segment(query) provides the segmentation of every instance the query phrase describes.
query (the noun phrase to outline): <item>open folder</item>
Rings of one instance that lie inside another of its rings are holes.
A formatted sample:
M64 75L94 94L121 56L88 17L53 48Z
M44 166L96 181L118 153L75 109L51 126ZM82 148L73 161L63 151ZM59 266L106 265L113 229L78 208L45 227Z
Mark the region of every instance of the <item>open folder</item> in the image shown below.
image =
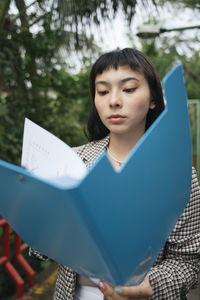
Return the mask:
M82 178L74 178L71 182L66 180L66 184L59 184L53 177L45 179L31 173L25 169L0 160L0 186L1 192L0 213L29 246L54 260L71 268L78 273L90 278L99 278L115 285L139 284L149 270L190 198L192 164L191 143L186 91L181 65L177 65L163 80L163 85L166 102L166 108L147 131L132 151L125 163L117 173L113 168L104 152L90 170L84 174Z

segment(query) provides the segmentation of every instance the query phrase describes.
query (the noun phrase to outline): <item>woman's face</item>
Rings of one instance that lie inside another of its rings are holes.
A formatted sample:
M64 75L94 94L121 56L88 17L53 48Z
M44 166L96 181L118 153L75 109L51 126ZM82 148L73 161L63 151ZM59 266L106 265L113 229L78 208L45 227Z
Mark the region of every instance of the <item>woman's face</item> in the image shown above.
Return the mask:
M143 134L145 130L146 117L149 110L154 108L155 104L150 100L151 98L149 86L147 81L143 75L137 71L133 71L128 65L120 66L116 71L114 68L110 68L97 76L95 82L95 105L101 120L105 126L109 129L110 133L128 135L136 131Z

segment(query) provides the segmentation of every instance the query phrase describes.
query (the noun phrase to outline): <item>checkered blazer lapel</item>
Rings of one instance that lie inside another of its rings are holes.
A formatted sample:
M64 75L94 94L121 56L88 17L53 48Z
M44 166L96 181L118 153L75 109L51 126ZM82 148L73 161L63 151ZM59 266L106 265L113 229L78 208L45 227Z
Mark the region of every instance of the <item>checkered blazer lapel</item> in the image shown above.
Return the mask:
M93 165L96 160L106 149L108 145L110 140L110 136L108 134L106 137L102 139L97 141L93 141L89 143L82 146L76 147L72 149L81 157L81 158L88 168L89 168Z

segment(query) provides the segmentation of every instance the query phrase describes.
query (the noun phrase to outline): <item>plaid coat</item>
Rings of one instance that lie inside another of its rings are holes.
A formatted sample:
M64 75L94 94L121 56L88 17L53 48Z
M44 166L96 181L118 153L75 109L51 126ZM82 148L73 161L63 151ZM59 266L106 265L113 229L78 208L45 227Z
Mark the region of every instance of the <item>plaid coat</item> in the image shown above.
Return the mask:
M151 268L149 280L154 292L154 296L149 300L168 300L183 299L184 295L186 295L190 288L196 288L198 281L197 277L200 270L200 189L195 169L193 169L191 195L190 200L183 213L169 236L167 241L159 255L153 267ZM58 273L53 300L73 300L74 298L77 274L67 267L59 264ZM107 148L109 141L109 135L105 138L98 141L94 141L82 146L74 148L76 152L83 160L87 167L91 166L93 161ZM30 253L32 253L40 259L44 259L46 258L36 251L30 249Z

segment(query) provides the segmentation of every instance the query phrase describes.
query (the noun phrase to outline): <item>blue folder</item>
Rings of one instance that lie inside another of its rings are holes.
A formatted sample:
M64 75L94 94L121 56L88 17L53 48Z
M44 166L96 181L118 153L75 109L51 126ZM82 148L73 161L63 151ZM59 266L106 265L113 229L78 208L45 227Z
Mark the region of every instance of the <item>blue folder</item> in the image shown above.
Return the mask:
M96 278L102 279L114 285L122 285L139 284L151 267L190 198L192 164L191 143L186 91L183 76L182 68L179 64L163 79L163 85L166 102L166 108L147 131L131 152L126 162L119 172L115 172L104 152L84 178L80 181L68 183L65 187L47 180L43 180L34 176L24 169L0 160L0 188L1 192L0 213L29 246L54 260L71 268L78 273L91 279Z

